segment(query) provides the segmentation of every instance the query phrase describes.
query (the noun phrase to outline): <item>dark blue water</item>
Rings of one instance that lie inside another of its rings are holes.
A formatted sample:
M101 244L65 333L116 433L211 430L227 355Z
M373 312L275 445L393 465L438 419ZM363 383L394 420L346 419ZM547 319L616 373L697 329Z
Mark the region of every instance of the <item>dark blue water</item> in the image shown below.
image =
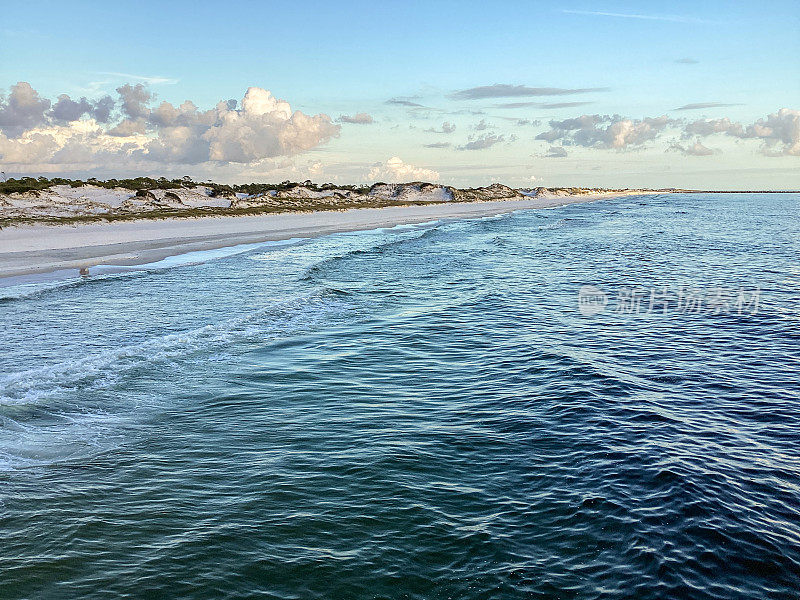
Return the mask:
M800 195L671 195L626 198L486 219L333 236L280 247L264 247L211 262L0 291L0 599L13 598L743 598L791 598L800 590Z

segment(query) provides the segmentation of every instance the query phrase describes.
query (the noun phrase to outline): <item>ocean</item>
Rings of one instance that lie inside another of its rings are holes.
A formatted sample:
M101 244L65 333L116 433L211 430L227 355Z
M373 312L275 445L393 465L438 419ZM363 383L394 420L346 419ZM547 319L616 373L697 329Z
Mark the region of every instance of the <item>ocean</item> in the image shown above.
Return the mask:
M791 598L800 588L800 194L663 194L628 197L481 219L444 221L237 248L173 259L123 272L95 270L93 276L0 288L0 598L298 598L385 599Z

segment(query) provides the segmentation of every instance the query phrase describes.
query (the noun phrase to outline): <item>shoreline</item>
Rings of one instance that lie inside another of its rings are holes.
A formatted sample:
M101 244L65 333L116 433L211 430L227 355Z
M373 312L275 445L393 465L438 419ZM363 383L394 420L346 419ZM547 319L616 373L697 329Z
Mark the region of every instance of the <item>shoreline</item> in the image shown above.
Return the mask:
M73 270L77 276L81 270L99 266L133 267L157 262L173 256L249 244L255 244L299 238L312 238L337 233L428 222L441 219L478 218L529 209L544 209L631 195L644 195L648 192L637 192L533 197L517 200L436 203L375 208L356 208L339 211L291 212L252 216L214 216L183 219L143 220L85 224L21 225L0 230L0 280Z

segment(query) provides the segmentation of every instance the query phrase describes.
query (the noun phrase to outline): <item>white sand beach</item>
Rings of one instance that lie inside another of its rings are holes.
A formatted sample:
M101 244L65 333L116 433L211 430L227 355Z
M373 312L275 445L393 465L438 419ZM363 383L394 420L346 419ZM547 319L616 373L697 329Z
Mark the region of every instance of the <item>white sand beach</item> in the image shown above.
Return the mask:
M97 265L138 265L152 263L170 256L237 245L296 238L314 237L338 232L362 230L441 219L472 218L501 214L523 209L541 209L623 195L618 192L592 195L558 196L543 196L514 200L475 202L456 202L377 208L360 208L338 211L296 212L251 216L222 216L185 219L143 220L71 225L23 225L0 229L0 278L36 274L72 269L88 269Z

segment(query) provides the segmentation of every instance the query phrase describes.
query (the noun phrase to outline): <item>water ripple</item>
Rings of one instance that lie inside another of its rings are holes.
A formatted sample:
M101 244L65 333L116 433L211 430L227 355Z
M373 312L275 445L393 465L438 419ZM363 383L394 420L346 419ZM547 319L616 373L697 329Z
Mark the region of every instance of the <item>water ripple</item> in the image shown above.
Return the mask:
M0 303L0 597L375 598L791 598L800 590L800 395L796 291L797 253L785 240L798 239L797 194L757 198L724 194L634 198L484 219L332 236L177 269L157 269L135 277L106 277L32 293ZM612 297L632 286L684 285L701 287L760 285L762 298L758 313L580 314L576 295L581 285L599 285Z

